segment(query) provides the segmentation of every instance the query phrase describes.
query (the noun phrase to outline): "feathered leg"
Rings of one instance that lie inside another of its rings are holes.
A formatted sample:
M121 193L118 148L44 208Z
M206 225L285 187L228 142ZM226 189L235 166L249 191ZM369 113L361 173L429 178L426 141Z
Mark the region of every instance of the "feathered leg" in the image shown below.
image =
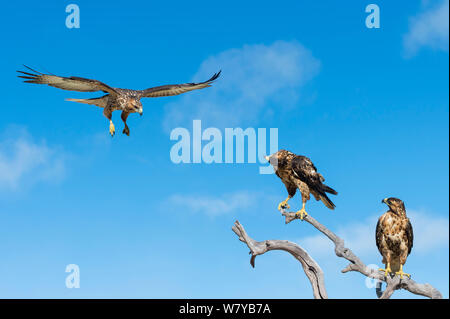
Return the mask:
M404 275L410 278L411 278L411 275L403 272L403 266L406 262L407 256L407 251L404 251L401 256L400 259L400 266L399 271L398 271L394 274L399 275L400 275L401 280L402 279Z
M110 108L105 107L103 113L105 116L109 121L110 122L109 131L112 137L114 136L115 132L115 127L112 121L112 112Z
M302 208L298 211L296 213L297 216L300 215L300 219L303 220L304 216L307 216L308 214L305 209L306 202L310 199L310 191L308 186L304 183L300 183L299 188L301 193L302 199Z
M130 135L130 131L128 126L126 122L127 120L127 118L130 113L123 111L121 114L121 118L123 121L125 126L123 132L124 135L125 133L128 137Z
M391 259L390 257L390 253L386 251L384 251L383 256L383 262L386 262L385 267L385 269L380 268L379 271L383 271L385 273L385 277L389 276L387 275L391 273L392 273L391 266L391 262L390 264Z

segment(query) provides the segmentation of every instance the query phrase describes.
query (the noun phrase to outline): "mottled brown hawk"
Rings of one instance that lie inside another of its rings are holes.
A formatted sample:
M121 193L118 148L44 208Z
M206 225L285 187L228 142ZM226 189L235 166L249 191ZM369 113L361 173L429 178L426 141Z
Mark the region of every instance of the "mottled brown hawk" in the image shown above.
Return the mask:
M94 105L103 108L103 113L110 123L109 131L112 137L115 133L115 128L112 119L112 112L118 110L122 110L121 117L125 125L123 133L129 136L130 131L126 122L129 114L136 113L143 114L143 108L140 99L144 97L158 97L178 95L189 91L206 88L210 86L220 75L220 71L212 76L209 80L198 83L191 83L168 85L154 87L143 90L137 90L114 88L96 80L72 76L68 77L63 77L50 74L44 74L25 66L28 69L32 72L16 71L20 73L19 78L24 78L26 83L43 84L66 90L82 92L91 92L102 91L107 94L103 96L89 99L66 99L70 101Z
M337 195L337 192L333 189L323 184L325 180L323 176L319 173L310 159L304 156L297 155L286 150L281 150L265 158L267 159L274 168L276 175L283 181L288 193L288 197L277 206L280 211L282 207L289 208L288 201L291 198L296 194L297 189L299 189L302 197L302 209L295 213L302 219L307 215L308 215L305 209L305 204L310 198L310 194L313 194L316 200L321 200L328 208L333 210L335 207L334 203L329 199L326 193Z
M385 271L385 276L393 272L401 278L405 275L409 277L411 276L403 272L403 266L406 262L407 257L410 253L413 246L413 230L410 221L407 217L404 202L397 198L392 197L383 199L382 203L388 204L389 210L379 218L376 228L376 244L380 253L383 256L382 263L385 264L385 269L380 269L380 271Z

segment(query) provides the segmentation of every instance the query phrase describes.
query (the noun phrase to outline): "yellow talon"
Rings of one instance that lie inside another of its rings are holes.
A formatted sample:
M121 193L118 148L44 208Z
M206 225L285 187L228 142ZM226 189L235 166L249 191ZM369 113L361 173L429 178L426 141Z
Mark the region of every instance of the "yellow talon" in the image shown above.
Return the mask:
M288 200L291 198L289 197L287 198L283 201L279 203L278 208L278 210L282 210L280 209L285 208L289 209L290 207L288 203Z
M390 266L389 262L386 266L386 269L379 268L379 271L383 271L385 273L385 277L389 276L387 275L393 272L392 271L390 267Z
M304 208L302 208L302 209L296 212L297 217L299 215L300 215L300 219L303 220L305 216L308 216L308 214Z
M400 275L400 278L403 279L403 275L408 276L406 277L411 278L411 275L403 272L403 265L400 265L400 270L394 274L399 275Z
M112 121L110 121L110 125L109 129L111 136L114 136L115 132L115 127Z

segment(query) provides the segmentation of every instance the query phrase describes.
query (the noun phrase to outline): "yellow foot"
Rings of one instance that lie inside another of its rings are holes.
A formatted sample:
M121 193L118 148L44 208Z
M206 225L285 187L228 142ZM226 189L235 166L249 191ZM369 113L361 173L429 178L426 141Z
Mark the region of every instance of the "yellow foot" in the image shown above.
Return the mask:
M299 215L300 215L300 219L303 220L305 216L308 216L308 214L304 208L302 208L302 209L296 212L297 217Z
M399 271L394 274L399 275L400 275L400 278L403 279L403 276L408 276L406 277L411 278L411 275L406 273L405 274L401 268Z
M114 137L115 131L115 127L113 123L111 122L110 124L109 131L112 137L113 135Z
M392 271L389 266L385 269L380 268L377 270L382 271L385 273L385 277L389 276L387 275L393 272Z
M278 210L282 210L280 209L285 208L289 209L290 207L288 203L287 204L288 200L288 199L285 200L279 203L278 208Z

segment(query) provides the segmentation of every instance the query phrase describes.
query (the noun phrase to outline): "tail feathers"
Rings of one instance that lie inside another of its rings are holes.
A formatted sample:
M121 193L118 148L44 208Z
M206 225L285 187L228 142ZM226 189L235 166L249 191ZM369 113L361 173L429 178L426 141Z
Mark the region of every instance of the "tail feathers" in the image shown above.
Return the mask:
M94 103L88 100L90 99L80 99L68 98L64 100L69 101L76 102L80 103L90 104Z
M335 190L330 187L326 185L322 185L322 189L323 191L331 194L336 195L338 194Z
M335 205L328 197L325 193L321 194L320 193L320 197L321 201L325 204L325 206L332 210L334 210L335 206Z
M390 267L392 272L398 272L400 269L400 262L399 258L391 258L391 260Z
M98 97L100 98L82 99L77 99L69 98L65 100L75 102L87 104L94 105L101 107L105 107L106 106L106 102L104 98L103 100L103 97Z

